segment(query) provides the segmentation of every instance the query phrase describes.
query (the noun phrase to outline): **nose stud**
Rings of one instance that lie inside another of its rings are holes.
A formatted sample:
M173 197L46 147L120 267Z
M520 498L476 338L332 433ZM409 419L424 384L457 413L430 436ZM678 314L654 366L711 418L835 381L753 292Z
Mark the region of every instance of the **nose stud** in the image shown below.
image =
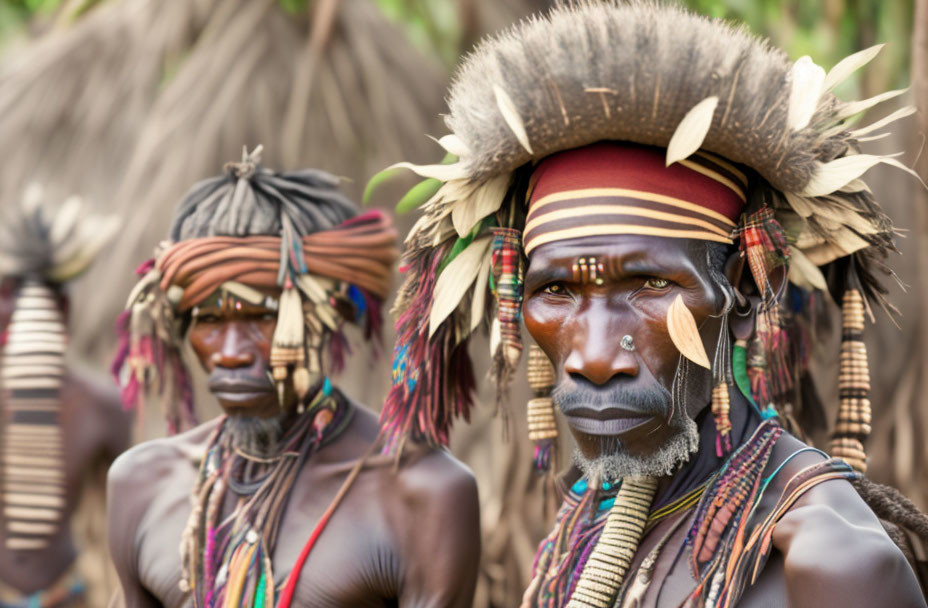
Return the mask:
M635 350L634 340L632 336L628 335L624 335L620 341L620 346L625 350L630 352Z

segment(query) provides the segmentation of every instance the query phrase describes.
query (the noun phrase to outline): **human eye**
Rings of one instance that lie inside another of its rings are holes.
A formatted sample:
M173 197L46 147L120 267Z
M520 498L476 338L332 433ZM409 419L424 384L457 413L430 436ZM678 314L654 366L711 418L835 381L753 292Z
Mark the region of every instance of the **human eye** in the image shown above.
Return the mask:
M563 283L559 282L552 282L543 286L539 291L544 294L559 296L567 295L568 291L566 287Z
M647 277L644 282L643 285L644 288L656 290L663 290L670 286L670 281L666 279L658 277Z

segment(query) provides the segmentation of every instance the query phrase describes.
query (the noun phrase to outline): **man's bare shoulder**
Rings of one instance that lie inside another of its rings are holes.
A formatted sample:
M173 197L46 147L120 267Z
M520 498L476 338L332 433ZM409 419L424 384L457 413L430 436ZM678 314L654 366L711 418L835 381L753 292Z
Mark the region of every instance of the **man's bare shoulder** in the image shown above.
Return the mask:
M476 481L471 471L444 448L433 448L414 443L406 443L398 467L395 461L386 463L387 457L374 457L373 460L380 461L378 466L371 467L371 470L384 477L399 490L398 495L420 500L424 499L437 502L448 500L476 499L477 495ZM376 414L363 405L355 403L355 420L350 432L361 438L364 445L369 446L375 442L379 433L379 427Z
M847 480L837 479L822 482L809 490L798 499L774 527L773 546L783 555L785 581L792 606L853 606L888 605L925 606L915 575L902 553L885 532L877 517ZM825 459L819 453L808 451L796 453L807 446L794 437L785 436L774 455L774 461L784 461L783 454L795 454L780 470L775 488L782 491L788 481L803 469Z
M406 492L412 495L440 503L477 500L477 487L475 478L469 468L444 449L436 448L417 447L411 449L404 459L398 473L398 480Z
M137 444L120 455L111 465L108 475L108 488L117 497L127 490L132 490L134 497L139 490L144 496L160 491L162 483L171 481L171 474L180 466L197 466L204 454L209 435L218 423L218 418L207 422L187 431L168 437L154 439Z

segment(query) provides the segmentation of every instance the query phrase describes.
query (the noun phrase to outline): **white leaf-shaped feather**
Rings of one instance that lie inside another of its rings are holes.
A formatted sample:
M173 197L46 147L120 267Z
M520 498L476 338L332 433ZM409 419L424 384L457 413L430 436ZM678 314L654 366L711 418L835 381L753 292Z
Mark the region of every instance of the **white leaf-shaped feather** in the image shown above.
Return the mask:
M814 197L827 195L838 190L859 177L869 169L883 161L883 157L873 155L859 154L840 158L829 162L820 164L801 194L807 197Z
M474 293L472 301L471 319L470 328L471 332L475 331L486 314L486 303L488 287L488 281L491 264L491 255L485 255L476 279Z
M499 85L494 85L493 89L498 109L509 127L522 147L530 154L533 154L525 127L523 122L514 103L507 93Z
M801 194L808 197L825 196L841 189L851 183L877 164L886 164L903 170L917 178L923 186L927 187L916 172L890 156L859 154L840 158L820 165Z
M804 218L809 217L815 213L814 203L802 196L787 192L783 192L791 208L800 216Z
M491 322L489 341L489 349L491 360L495 355L501 342L501 325L498 316L494 315Z
M898 120L916 113L917 108L913 106L908 106L902 108L883 118L869 125L850 131L850 135L856 138L863 136L890 124Z
M446 151L459 157L466 157L469 153L469 149L460 137L454 134L449 134L442 137L437 140L440 146Z
M909 89L900 89L898 90L888 91L870 98L864 100L849 102L836 112L834 116L834 120L842 120L848 118L865 111L874 106L896 97L905 93Z
M407 162L400 162L388 167L388 169L403 168L410 170L420 176L428 178L434 178L444 182L465 177L466 173L465 169L458 163L450 164L417 165Z
M858 192L862 191L871 192L871 190L867 184L861 179L853 180L840 189L840 192Z
M712 122L713 116L718 104L718 96L711 96L701 101L688 111L677 127L668 145L666 155L666 167L677 161L686 159L700 148L708 132Z
M809 56L803 56L795 62L791 69L790 76L790 96L787 117L787 126L793 130L799 130L806 127L814 114L821 96L826 75L824 69L813 62Z
M854 72L871 61L883 48L886 44L880 44L857 52L844 58L835 65L828 73L825 78L824 85L824 90L829 91L848 78Z
M50 241L56 246L60 246L71 234L79 218L82 204L80 197L72 196L65 200L61 207L55 216L50 232L49 237Z
M468 198L459 200L454 203L451 214L453 224L459 236L463 237L469 233L478 222L488 215L498 210L502 202L509 184L510 174L505 174L490 179L473 190Z
M467 291L471 288L481 268L484 258L488 257L488 252L491 242L490 238L483 238L474 241L462 251L443 269L436 282L429 320L429 337L431 337L444 320L457 308Z
M889 137L893 134L889 132L885 132L880 134L864 137L855 138L858 143L875 141L883 139Z
M928 189L928 184L925 183L920 175L914 170L894 158L887 157L883 157L881 162L902 170L908 173L917 179L924 189Z
M712 369L694 317L685 304L681 295L677 295L676 299L669 305L667 317L667 328L672 341L682 355L691 361L707 369Z
M30 216L40 208L44 199L44 189L39 183L31 182L26 188L22 200L23 215Z
M827 284L824 277L819 268L808 259L800 250L793 246L790 247L789 280L800 287L808 289L815 289L827 292Z

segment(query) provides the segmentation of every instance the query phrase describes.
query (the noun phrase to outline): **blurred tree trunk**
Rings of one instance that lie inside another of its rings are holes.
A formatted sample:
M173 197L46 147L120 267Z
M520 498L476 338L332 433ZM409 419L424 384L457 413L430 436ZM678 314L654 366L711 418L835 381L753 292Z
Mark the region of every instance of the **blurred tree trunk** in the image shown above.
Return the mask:
M918 363L919 367L919 383L913 402L912 413L920 416L921 420L915 419L912 424L903 417L898 422L904 425L909 422L909 427L921 440L913 442L913 449L918 451L913 458L914 470L910 472L909 487L921 489L921 496L916 497L922 509L928 505L928 472L923 464L928 460L928 447L924 439L928 434L928 417L925 413L926 399L928 392L928 297L928 278L924 273L928 265L928 196L923 188L917 188L913 202L916 212L916 233L912 237L918 239L919 249L918 261L920 281L915 291L921 304ZM928 157L925 153L926 137L928 133L928 0L916 0L913 24L911 82L917 111L918 129L913 135L912 148L918 151L918 161L915 168L922 180L928 183Z

